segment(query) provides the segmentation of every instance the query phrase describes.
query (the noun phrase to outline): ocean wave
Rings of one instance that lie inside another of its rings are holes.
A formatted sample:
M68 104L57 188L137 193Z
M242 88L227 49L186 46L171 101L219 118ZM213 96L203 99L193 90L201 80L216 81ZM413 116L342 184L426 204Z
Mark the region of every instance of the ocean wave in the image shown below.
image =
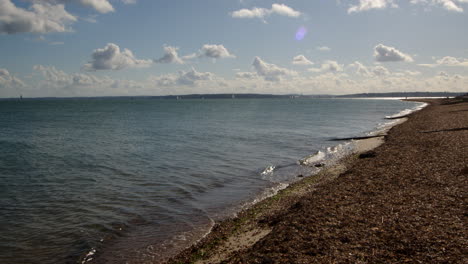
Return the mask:
M317 151L317 152L302 159L301 159L298 161L300 165L304 165L309 166L322 160L326 157L326 155L325 153L321 151Z
M422 103L412 108L405 109L396 114L390 116L386 116L387 119L389 119L406 116L414 112L421 110L427 106L429 104L425 103Z
M275 168L275 166L271 166L273 165L267 167L261 172L261 176L262 174L263 176L269 174L273 172Z

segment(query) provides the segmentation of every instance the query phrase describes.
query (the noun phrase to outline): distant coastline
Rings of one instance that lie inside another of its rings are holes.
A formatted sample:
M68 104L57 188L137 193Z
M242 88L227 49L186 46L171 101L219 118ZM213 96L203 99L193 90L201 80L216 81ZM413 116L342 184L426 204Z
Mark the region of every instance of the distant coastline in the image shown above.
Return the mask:
M85 98L87 99L92 98L101 99L124 98L137 98L160 99L168 99L172 100L185 99L290 99L313 98L392 98L405 98L409 97L414 98L414 97L421 98L439 98L454 97L463 95L465 93L445 92L388 92L386 93L364 93L340 95L322 94L311 95L295 94L267 94L245 93L234 93L212 94L196 94L174 95L148 96L143 95L135 96L107 96L85 97L33 97L29 98L26 96L19 98L0 98L0 100L36 100L59 99L78 99Z

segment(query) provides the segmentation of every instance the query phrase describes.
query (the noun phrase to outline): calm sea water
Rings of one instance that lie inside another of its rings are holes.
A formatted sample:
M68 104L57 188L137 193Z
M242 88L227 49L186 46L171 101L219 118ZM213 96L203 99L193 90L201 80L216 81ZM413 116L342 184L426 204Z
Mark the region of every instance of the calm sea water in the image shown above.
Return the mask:
M0 263L142 263L163 259L205 234L215 221L231 215L242 207L270 193L283 184L296 180L298 174L312 173L316 168L298 165L298 160L320 151L318 156L330 159L348 149L344 143L336 151L326 150L338 143L327 141L331 138L362 135L375 129L384 122L383 117L414 107L416 103L392 100L303 99L178 100L132 99L124 98L95 99L0 100Z

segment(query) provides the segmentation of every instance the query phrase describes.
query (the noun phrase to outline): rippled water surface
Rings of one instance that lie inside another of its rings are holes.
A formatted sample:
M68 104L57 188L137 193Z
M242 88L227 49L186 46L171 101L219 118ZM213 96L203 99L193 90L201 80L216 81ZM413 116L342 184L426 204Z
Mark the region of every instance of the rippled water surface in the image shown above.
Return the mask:
M333 137L357 136L373 130L384 121L383 117L414 107L415 103L389 100L301 99L171 100L113 98L101 99L0 100L0 257L1 263L120 263L159 260L196 240L209 230L215 220L222 219L281 184L293 181L299 173L311 173L315 169L298 165L298 161L320 150L325 154L327 148L337 144L327 140Z

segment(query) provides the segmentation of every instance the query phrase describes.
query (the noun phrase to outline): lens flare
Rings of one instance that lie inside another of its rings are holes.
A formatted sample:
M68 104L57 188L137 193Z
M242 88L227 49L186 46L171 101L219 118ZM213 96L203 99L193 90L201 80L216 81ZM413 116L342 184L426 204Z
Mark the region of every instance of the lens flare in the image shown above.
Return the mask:
M300 41L301 40L304 38L307 33L307 29L303 26L301 26L297 31L295 36L296 40Z

